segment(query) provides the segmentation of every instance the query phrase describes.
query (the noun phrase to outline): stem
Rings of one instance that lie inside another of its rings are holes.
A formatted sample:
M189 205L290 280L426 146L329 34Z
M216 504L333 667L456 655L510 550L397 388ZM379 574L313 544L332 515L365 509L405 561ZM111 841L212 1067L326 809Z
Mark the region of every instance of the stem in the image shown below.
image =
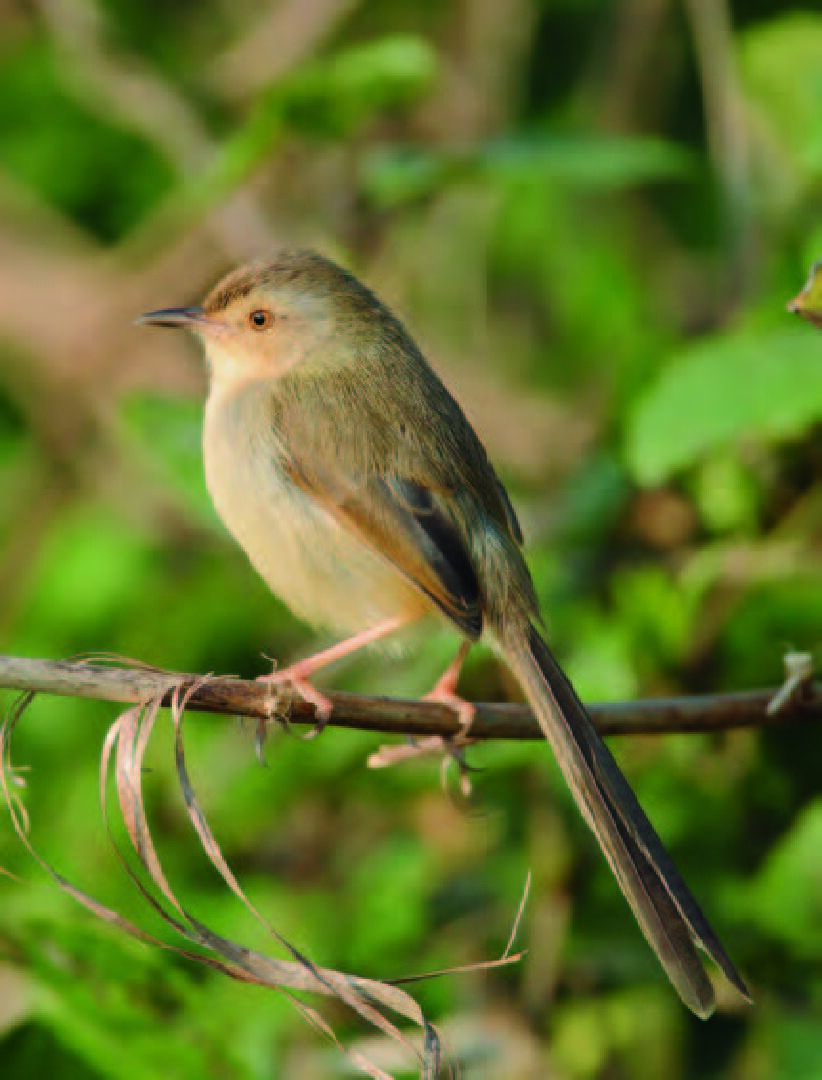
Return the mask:
M792 721L822 721L822 684L805 683L774 715L767 714L768 704L780 688L711 695L679 697L591 705L588 709L600 733L610 735L692 733L781 725ZM164 694L166 704L174 687L194 683L200 676L172 673L141 666L107 666L75 661L53 661L0 655L0 688L136 704ZM329 695L334 705L329 725L400 735L456 735L461 731L457 715L446 706L434 702L372 697L338 692ZM188 710L272 720L275 697L267 684L225 677L212 677L195 691L188 704ZM524 705L478 703L470 737L480 740L491 739L540 740L542 731ZM291 708L291 723L314 724L313 706L296 700Z

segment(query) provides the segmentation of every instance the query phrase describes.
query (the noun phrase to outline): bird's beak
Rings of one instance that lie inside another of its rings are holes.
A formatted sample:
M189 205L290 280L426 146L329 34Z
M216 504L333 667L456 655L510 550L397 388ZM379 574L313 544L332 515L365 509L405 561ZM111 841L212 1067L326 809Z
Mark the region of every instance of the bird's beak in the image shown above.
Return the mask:
M185 328L193 330L204 329L214 325L207 313L200 307L179 307L154 310L140 315L135 321L137 325L150 325L175 328Z

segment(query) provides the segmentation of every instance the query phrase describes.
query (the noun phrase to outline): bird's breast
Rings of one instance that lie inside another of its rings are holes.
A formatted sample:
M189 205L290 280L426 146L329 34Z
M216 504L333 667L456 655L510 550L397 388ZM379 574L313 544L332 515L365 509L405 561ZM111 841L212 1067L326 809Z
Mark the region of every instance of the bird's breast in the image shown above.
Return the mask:
M272 591L306 622L352 634L386 618L407 613L413 617L428 607L421 594L385 559L342 525L311 496L295 484L284 467L289 455L273 425L269 394L259 384L241 387L213 388L206 405L203 442L206 483L218 515Z

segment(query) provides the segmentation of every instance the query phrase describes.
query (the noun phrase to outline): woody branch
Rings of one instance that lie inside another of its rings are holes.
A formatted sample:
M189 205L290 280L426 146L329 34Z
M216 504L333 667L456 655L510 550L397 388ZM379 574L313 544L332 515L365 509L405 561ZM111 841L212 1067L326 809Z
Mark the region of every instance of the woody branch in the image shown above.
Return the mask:
M600 733L607 735L691 733L780 725L789 722L822 721L822 684L812 682L810 667L800 666L781 687L730 693L593 704L588 709ZM125 703L141 703L163 694L168 702L174 689L197 682L201 676L168 672L144 666L107 665L75 661L60 661L0 655L0 688ZM447 707L433 702L367 696L337 692L329 695L333 701L332 726L408 736L438 735L447 736L460 734L459 718ZM210 676L195 691L187 704L190 711L232 715L274 722L276 700L269 685L234 678ZM479 703L470 734L475 739L542 739L541 731L526 706L507 703ZM315 722L313 706L298 700L290 705L290 723L309 725Z

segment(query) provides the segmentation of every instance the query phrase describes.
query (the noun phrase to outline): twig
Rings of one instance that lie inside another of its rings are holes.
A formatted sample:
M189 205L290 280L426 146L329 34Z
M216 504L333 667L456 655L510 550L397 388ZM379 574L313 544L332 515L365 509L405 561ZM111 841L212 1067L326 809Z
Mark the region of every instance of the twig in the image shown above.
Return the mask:
M750 291L751 268L757 264L752 251L752 219L747 114L736 68L736 45L733 34L730 0L685 0L685 9L693 38L696 62L702 89L709 154L723 190L729 242L731 286L734 291L733 300Z
M789 721L822 721L822 683L806 683L776 712L767 711L780 687L726 694L679 697L590 705L590 712L600 732L609 735L695 733L781 725ZM180 685L181 679L193 682L201 677L136 666L108 666L72 661L53 661L0 655L0 688L129 703L144 702L158 694ZM330 725L397 735L456 735L461 731L458 717L445 706L425 701L372 697L340 692L330 694L334 706ZM211 677L192 694L187 710L251 717L260 720L272 720L271 687L260 683L225 677ZM523 705L479 703L470 736L478 740L495 739L538 740L544 737L528 709ZM302 701L293 702L290 722L308 725L316 723L312 707Z
M339 28L356 6L356 0L315 0L310 4L297 0L280 1L257 18L248 22L244 35L232 43L213 65L209 76L215 86L230 100L247 98L294 70L325 43Z

